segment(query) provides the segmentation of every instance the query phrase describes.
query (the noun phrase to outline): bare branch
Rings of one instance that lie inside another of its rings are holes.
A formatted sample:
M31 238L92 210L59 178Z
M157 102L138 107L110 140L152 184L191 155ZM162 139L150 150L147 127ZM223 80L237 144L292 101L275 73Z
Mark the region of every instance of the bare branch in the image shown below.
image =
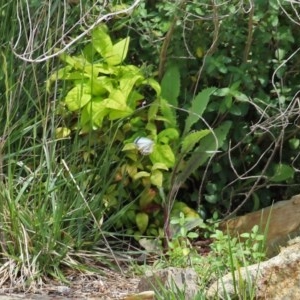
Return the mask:
M19 27L19 34L16 42L12 44L12 50L17 57L27 62L36 63L43 62L48 60L61 54L67 50L73 45L92 31L97 26L102 22L106 22L116 16L130 13L134 8L138 6L141 0L135 0L133 4L127 8L113 12L107 13L103 15L101 13L92 24L87 26L87 28L73 39L66 43L65 42L72 31L83 23L87 16L89 11L97 4L97 0L92 8L85 14L68 30L66 28L66 15L67 5L66 0L64 0L64 13L61 27L62 33L60 37L55 42L51 47L48 47L50 36L49 28L50 20L50 13L51 1L49 1L48 11L46 16L47 20L45 39L42 44L35 45L39 39L36 38L39 32L38 29L38 25L41 19L37 20L35 25L33 22L33 18L30 12L28 0L26 0L26 7L28 18L28 28L23 28L22 21L22 14L24 13L21 8L20 0L18 0L17 6L21 12L17 16ZM27 32L29 29L28 43L23 53L18 53L17 49L21 36ZM39 48L43 48L43 54L36 57L33 56ZM65 45L56 52L55 50L59 45ZM105 6L104 4L101 11L104 11Z

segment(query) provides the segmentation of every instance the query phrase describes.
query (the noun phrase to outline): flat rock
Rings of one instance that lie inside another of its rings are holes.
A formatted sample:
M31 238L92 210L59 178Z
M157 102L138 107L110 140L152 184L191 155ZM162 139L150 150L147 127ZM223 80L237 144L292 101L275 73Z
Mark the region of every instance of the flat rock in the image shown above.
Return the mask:
M295 195L290 200L280 201L271 206L255 212L231 219L220 224L220 228L224 233L228 231L230 235L240 234L246 232L250 232L254 225L259 225L262 232L267 232L266 240L268 257L271 257L279 253L280 246L285 246L288 240L300 234L300 195Z
M207 294L208 299L214 298L225 299L236 296L244 298L245 294L249 297L252 292L251 298L260 300L264 299L287 300L300 299L300 238L297 238L289 242L289 246L281 250L280 254L264 262L246 267L242 268L236 272L227 274L212 284L209 288Z

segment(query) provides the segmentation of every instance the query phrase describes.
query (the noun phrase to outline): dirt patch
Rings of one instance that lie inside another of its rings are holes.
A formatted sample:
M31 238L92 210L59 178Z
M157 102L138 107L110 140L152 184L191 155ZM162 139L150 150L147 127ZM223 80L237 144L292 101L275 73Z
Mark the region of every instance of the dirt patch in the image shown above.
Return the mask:
M68 284L64 284L54 281L49 281L40 285L30 289L29 291L24 293L20 287L15 287L12 285L0 288L0 300L34 299L35 300L47 300L87 299L91 300L95 299L99 300L101 299L105 300L112 299L124 299L126 295L135 293L138 285L139 279L138 277L128 277L119 273L107 270L105 275L95 275L77 274L69 275L67 278L69 282Z

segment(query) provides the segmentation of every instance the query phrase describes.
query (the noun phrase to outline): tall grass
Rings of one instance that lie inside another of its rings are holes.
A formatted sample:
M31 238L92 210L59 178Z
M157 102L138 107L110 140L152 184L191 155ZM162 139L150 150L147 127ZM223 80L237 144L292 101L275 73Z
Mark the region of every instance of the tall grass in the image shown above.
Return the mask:
M89 135L84 137L77 135L71 138L57 139L54 132L61 122L56 113L60 95L64 95L64 87L54 87L50 95L46 93L45 79L57 68L57 60L53 60L38 64L24 62L16 57L12 51L10 41L18 36L16 1L12 0L0 4L0 11L3 16L0 21L3 39L0 46L1 63L0 84L0 199L0 253L1 257L0 274L0 286L7 282L13 283L15 287L34 287L46 274L64 280L64 268L90 269L96 267L118 265L116 257L107 240L114 235L108 232L114 224L107 213L107 206L103 200L107 195L109 187L114 177L114 171L118 166L114 165L112 159L120 150L116 147L95 148L92 141L98 137ZM21 36L20 47L27 44L26 36ZM57 23L61 13L58 9L54 19ZM54 43L58 31L48 43ZM106 134L113 135L114 128ZM39 29L42 33L44 28Z

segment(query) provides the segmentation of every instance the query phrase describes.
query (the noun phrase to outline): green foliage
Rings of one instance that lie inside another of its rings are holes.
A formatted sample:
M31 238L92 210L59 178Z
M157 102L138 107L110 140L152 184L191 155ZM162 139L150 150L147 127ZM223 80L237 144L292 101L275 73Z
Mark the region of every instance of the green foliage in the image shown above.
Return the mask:
M23 62L19 58L33 59L38 55L46 59L47 55L55 55L53 49L75 38L82 33L82 24L88 26L94 22L97 16L126 7L132 1L110 1L106 8L87 0L75 5L57 1L49 8L47 2L33 1L29 3L9 1L0 5L2 35L0 59L0 170L1 200L0 211L4 243L0 245L4 271L14 268L15 272L8 275L16 283L16 274L27 274L23 281L32 282L45 273L62 278L61 264L82 270L83 252L101 248L110 249L103 233L113 229L115 234L126 234L137 239L142 235L163 237L165 225L171 218L170 241L175 261L181 256L184 264L193 252L187 238L193 233L195 224L203 225L198 212L207 217L221 217L241 206L240 212L255 210L299 192L299 156L298 95L299 87L298 22L290 22L298 17L289 1L256 1L254 6L241 5L241 1L221 2L216 5L202 5L195 1L144 1L133 12L108 19L106 24L97 27L78 43L60 56L59 70L51 70L58 62L51 59L39 65ZM236 267L262 258L260 235L254 230L244 237L243 246L216 231L214 247L216 265L220 267L232 264ZM150 146L139 146L137 142L140 137L151 140ZM31 31L38 27L38 35ZM11 41L16 44L11 50Z
M191 108L190 106L189 114L185 122L185 126L184 133L186 134L190 131L192 127L202 116L207 106L210 99L211 94L215 91L215 88L208 88L199 93L192 101Z
M188 177L190 185L187 194L181 189L184 196L192 192L192 203L197 200L198 210L201 203L209 217L216 211L221 215L233 210L243 202L241 213L269 205L275 200L280 200L299 192L298 173L299 157L297 153L298 149L299 132L294 123L297 117L293 108L298 107L296 96L299 90L299 83L296 78L299 72L295 66L299 64L298 48L299 38L297 34L298 25L289 21L295 17L293 9L288 2L282 3L274 1L259 1L243 10L240 1L207 6L192 2L150 1L149 3L140 5L129 21L122 20L122 30L129 30L135 44L132 50L134 60L156 66L165 65L165 71L161 83L163 96L167 101L161 103L161 112L168 120L167 126L173 126L177 123L184 135L191 134L188 120L185 124L184 113L176 113L167 109L168 103L185 111L193 111L188 118L197 122L192 130L207 131L199 121L200 117L215 129L227 122L231 122L231 126L221 145L223 153L211 158L196 152L188 167L199 161L192 172L186 176L182 175L182 181ZM258 206L254 193L259 196ZM242 197L249 191L250 197ZM132 27L139 29L133 33ZM120 25L120 20L113 23ZM270 150L275 155L270 157ZM213 92L211 87L217 87ZM195 103L191 105L192 98ZM199 102L194 100L199 97Z
M241 240L237 237L231 237L225 234L221 231L216 228L215 233L211 234L211 236L215 241L211 244L213 255L216 255L216 263L219 269L225 271L235 270L241 266L246 266L257 263L261 261L265 258L266 254L265 243L265 236L259 232L259 228L258 225L255 225L250 233L242 233L240 236Z
M118 226L123 226L131 233L133 222L136 226L137 230L134 237L139 238L139 234L157 234L162 227L166 228L175 199L171 198L172 183L172 168L178 172L182 184L200 166L205 164L206 160L222 145L230 127L230 122L226 122L215 129L199 129L201 117L215 88L208 88L199 93L191 102L187 117L184 123L184 130L180 129L182 121L178 122L176 106L180 90L180 75L178 67L171 66L163 77L161 87L152 77L145 78L141 69L132 65L123 64L128 50L129 37L113 44L105 26L102 25L93 30L91 42L84 47L83 55L76 56L62 55L61 59L66 65L52 75L48 83L48 92L51 88L51 81L64 80L69 82L69 90L66 94L61 106L63 116L68 127L58 127L56 131L59 135L64 137L79 129L82 134L94 131L98 132L99 140L95 141L95 145L100 144L106 149L111 144L111 140L107 139L104 134L108 128L114 129L112 149L117 148L119 144L123 144L122 152L113 158L122 165L115 171L119 174L116 182L123 182L128 175L130 179L126 184L126 188L132 192L140 199L139 204L135 209L134 217L130 215L122 217L122 221L118 222ZM150 104L140 108L140 104L148 96L151 100ZM124 208L131 199L125 199L118 204ZM158 222L154 219L163 212L164 217ZM112 202L106 205L111 209L116 205ZM174 89L170 90L170 83L174 81ZM145 92L147 87L151 88L151 92ZM192 132L197 124L197 130ZM194 217L199 218L197 212ZM117 188L116 184L111 187ZM200 152L201 159L198 158ZM166 199L164 194L168 195Z
M175 213L179 203L175 203L173 208L171 221L170 221L173 232L172 237L168 244L169 248L167 253L169 258L169 262L172 266L185 267L189 266L193 258L197 256L196 252L192 245L191 241L195 239L199 236L197 232L192 230L196 228L204 227L202 219L198 216L193 215L191 218L190 214L185 215L183 211L184 206L189 212L190 208L186 205L182 206L178 218Z

